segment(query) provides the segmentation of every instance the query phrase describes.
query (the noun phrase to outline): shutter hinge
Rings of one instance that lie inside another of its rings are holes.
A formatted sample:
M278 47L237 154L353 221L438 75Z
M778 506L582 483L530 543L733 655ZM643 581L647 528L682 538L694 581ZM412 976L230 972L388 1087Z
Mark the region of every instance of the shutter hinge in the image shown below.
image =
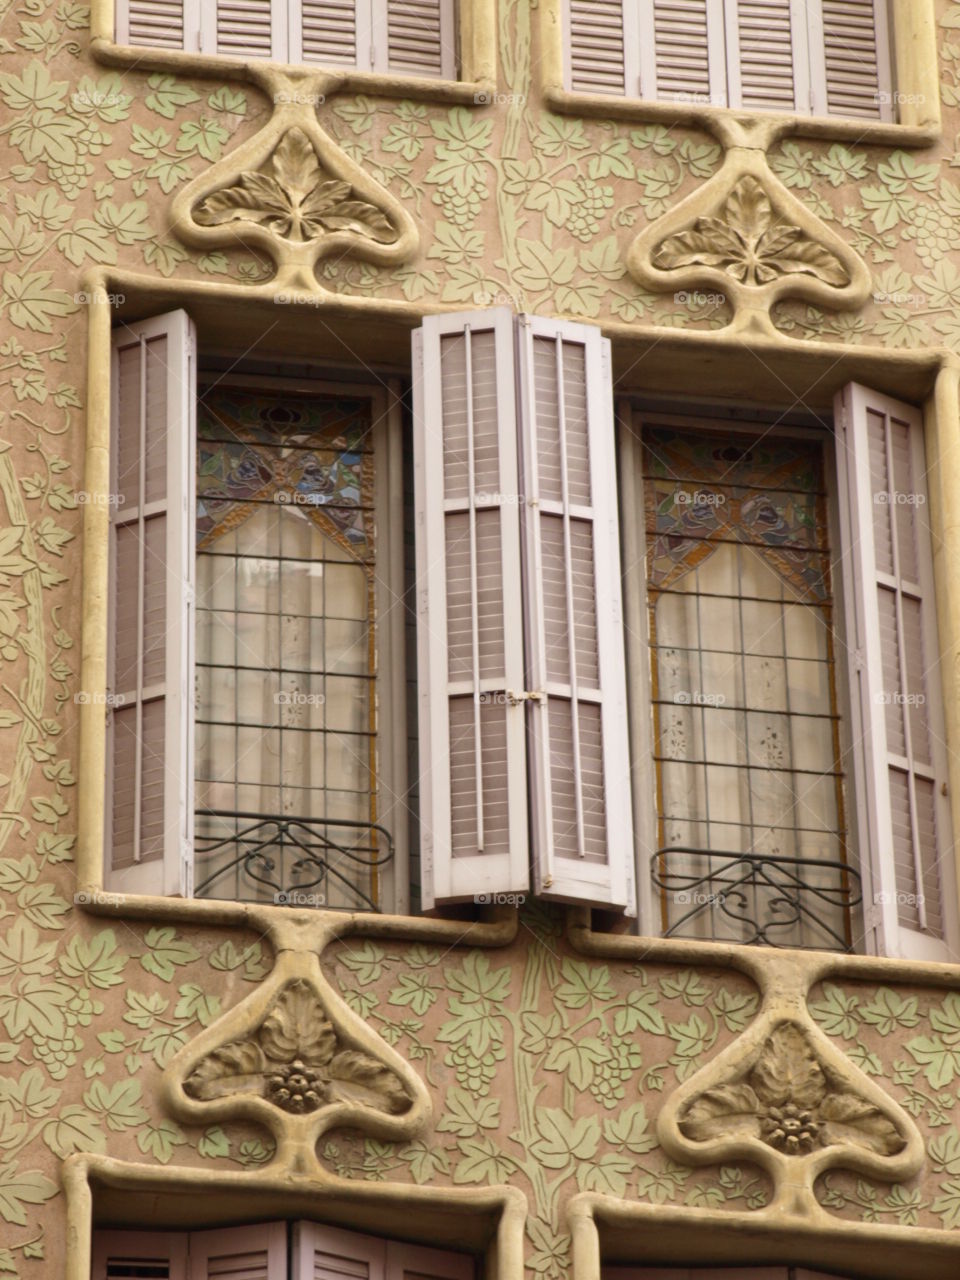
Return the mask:
M184 843L181 848L181 872L180 879L184 897L191 899L194 895L194 869L193 852L189 845Z
M855 669L859 672L863 671L865 666L865 661L863 655L863 651L857 648L854 652L854 661Z
M191 583L189 583L184 585L184 601L188 606L195 604L196 596L195 586Z
M880 930L882 923L882 913L880 907L873 904L864 907L864 922L867 929L873 929Z
M375 45L371 44L369 51L370 66L372 70L376 70L377 62L376 49Z
M519 692L512 690L506 690L506 697L510 705L520 705L524 702L529 701L544 703L546 700L545 694L540 691L529 691Z

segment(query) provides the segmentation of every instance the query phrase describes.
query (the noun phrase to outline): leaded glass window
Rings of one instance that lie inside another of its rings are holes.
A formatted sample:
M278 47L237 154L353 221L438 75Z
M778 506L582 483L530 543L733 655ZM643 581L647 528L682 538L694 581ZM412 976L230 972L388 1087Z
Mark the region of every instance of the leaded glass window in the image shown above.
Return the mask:
M198 892L231 899L267 896L298 885L307 905L353 906L377 904L377 817L374 609L374 459L370 399L215 388L200 397L197 428L196 835ZM321 865L303 858L321 848Z
M822 441L817 437L771 433L753 435L656 426L643 433L643 474L647 553L647 583L657 797L657 854L653 860L664 930L670 934L801 946L849 946L850 924L844 904L849 893L835 659L834 618Z

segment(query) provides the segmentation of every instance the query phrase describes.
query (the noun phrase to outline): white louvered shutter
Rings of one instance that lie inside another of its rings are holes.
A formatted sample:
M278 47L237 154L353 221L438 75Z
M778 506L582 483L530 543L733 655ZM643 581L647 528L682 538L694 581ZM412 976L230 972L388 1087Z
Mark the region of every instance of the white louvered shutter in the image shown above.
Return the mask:
M852 383L837 398L841 487L847 494L845 550L848 635L853 634L851 684L859 724L854 725L861 849L874 855L873 882L866 905L868 925L877 926L886 955L946 960L953 923L950 814L940 790L947 778L938 669L939 652L926 495L922 417L918 410Z
M117 329L113 338L111 486L111 583L108 678L107 881L111 890L144 893L191 893L193 810L193 653L195 343L192 322L183 310Z
M199 52L200 0L117 0L116 39L118 44L163 48Z
M386 1245L386 1280L476 1280L476 1261L470 1255L390 1241Z
M806 10L808 0L726 0L727 77L730 106L745 109L809 113L810 105Z
M290 61L295 63L318 64L356 68L363 70L371 70L369 18L369 1L347 0L292 0L290 12Z
M91 1280L141 1280L144 1276L154 1280L188 1280L187 1265L187 1236L183 1233L104 1231L94 1233L92 1253Z
M544 896L634 910L633 833L622 612L610 349L598 328L535 317L520 318L520 352L523 477L524 571L528 688L541 696L530 703L530 764L533 846L536 888Z
M631 77L627 72L627 58L632 54L635 68L637 64L635 41L631 42L627 33L628 22L636 7L628 0L577 0L566 0L565 10L566 24L565 36L566 84L572 91L621 95L639 92L636 69Z
M192 1232L189 1237L188 1280L287 1280L287 1230L284 1222Z
M422 853L425 905L494 893L520 892L528 887L524 712L520 696L524 687L513 316L505 309L427 318L414 339L414 423Z
M213 51L223 56L283 61L289 61L286 36L286 6L281 0L228 0L204 0L202 7L203 33L201 43L204 52ZM215 22L215 30L211 33L208 28Z
M808 6L810 54L812 86L812 109L814 114L855 118L893 120L891 61L885 0L814 0Z
M455 23L453 0L373 0L372 32L375 55L373 70L386 73L454 79L456 75Z
M727 98L726 69L724 50L724 17L723 0L634 0L639 6L639 43L641 91L645 98L684 102L696 105L725 105Z
M386 1261L387 1246L385 1241L376 1237L308 1222L298 1222L294 1229L294 1247L292 1280L387 1280Z

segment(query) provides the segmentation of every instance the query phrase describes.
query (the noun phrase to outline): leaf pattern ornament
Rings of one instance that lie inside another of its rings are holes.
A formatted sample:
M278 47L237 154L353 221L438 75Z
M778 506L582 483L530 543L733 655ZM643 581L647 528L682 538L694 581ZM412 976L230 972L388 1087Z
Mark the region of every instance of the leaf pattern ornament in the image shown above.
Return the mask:
M775 216L769 197L758 179L748 175L740 180L730 193L718 216L699 217L692 229L669 236L656 247L652 260L655 267L667 270L697 265L718 268L747 286L763 286L784 276L799 274L809 275L829 285L844 287L850 283L850 274L836 255L810 238L800 227L788 223Z
M282 238L300 243L309 242L331 232L348 231L383 244L398 240L398 231L381 209L367 201L357 198L350 182L325 176L312 143L300 129L292 128L284 136L272 154L263 171L247 171L240 174L237 182L212 193L199 202L192 216L201 226L217 226L236 221L255 222Z
M722 1138L756 1138L787 1155L797 1156L834 1144L851 1144L882 1156L893 1156L908 1144L893 1122L877 1107L834 1083L818 1062L806 1038L797 1027L787 1023L775 1028L764 1044L758 1060L744 1081L707 1090L693 1101L678 1124L682 1133L695 1142Z
M334 1102L351 1102L390 1114L408 1111L413 1101L395 1074L367 1053L343 1048L317 996L306 982L298 981L287 986L259 1027L249 1037L226 1044L204 1057L182 1085L188 1096L201 1102L241 1093L254 1093L289 1114L308 1114Z

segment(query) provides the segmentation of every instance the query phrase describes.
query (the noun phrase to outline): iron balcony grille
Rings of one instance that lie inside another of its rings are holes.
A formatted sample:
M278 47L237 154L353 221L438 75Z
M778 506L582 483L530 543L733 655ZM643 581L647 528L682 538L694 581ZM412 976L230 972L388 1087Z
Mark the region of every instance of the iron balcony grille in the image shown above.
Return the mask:
M651 860L653 882L661 891L665 936L804 949L852 951L851 913L862 901L862 882L858 872L839 859L791 858L748 852L706 850L683 846L669 846L658 851Z
M382 871L393 863L395 851L391 834L380 825L355 821L202 808L196 811L195 858L196 873L205 877L195 885L194 896L346 910L381 911Z

